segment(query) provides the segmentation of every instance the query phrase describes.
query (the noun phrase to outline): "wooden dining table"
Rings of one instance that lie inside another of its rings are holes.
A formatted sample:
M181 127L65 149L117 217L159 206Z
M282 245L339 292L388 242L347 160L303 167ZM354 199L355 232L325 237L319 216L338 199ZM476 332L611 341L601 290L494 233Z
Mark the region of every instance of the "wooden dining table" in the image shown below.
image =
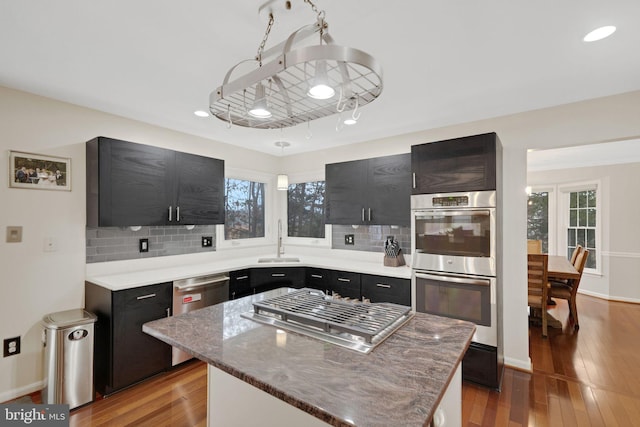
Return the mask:
M548 280L556 280L579 279L580 277L579 273L570 261L570 260L563 256L549 255L548 258ZM553 328L560 329L562 328L562 322L547 312L547 318L548 326ZM539 313L533 317L536 318L536 322L541 313Z
M570 260L563 256L548 255L548 280L554 280L579 279L580 277L579 273L570 261Z

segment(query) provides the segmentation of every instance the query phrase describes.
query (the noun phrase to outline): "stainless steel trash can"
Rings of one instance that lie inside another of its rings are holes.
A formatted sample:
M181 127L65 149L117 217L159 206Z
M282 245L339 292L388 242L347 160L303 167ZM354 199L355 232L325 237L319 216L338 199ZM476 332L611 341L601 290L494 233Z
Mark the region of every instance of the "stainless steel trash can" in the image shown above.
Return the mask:
M82 309L74 309L45 315L41 321L44 328L43 338L45 351L44 367L45 377L45 386L42 392L42 403L47 404L69 404L70 409L74 408L94 400L93 356L94 346L94 324L97 319L95 315Z

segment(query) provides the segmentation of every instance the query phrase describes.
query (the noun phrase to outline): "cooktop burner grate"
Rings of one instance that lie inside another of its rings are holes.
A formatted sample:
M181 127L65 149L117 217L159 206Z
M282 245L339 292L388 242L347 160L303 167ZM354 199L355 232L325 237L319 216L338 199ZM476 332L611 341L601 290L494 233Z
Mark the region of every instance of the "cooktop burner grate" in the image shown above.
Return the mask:
M348 341L358 343L371 348L391 334L413 315L409 307L388 303L372 303L349 302L331 299L322 292L314 289L304 288L287 294L252 303L255 310L245 316L264 323L268 323L285 328L295 325L297 333L305 329L320 332L320 339L330 336L337 336L342 341Z

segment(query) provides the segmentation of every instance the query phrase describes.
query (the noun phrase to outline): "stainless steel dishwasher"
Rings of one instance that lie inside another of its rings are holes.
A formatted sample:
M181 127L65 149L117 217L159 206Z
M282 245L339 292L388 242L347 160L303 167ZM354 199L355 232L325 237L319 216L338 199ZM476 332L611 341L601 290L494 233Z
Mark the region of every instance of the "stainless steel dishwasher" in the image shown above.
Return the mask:
M173 314L174 316L192 311L228 300L229 290L229 273L221 273L219 274L202 276L173 281ZM174 366L192 358L193 356L175 347L172 350L172 365Z

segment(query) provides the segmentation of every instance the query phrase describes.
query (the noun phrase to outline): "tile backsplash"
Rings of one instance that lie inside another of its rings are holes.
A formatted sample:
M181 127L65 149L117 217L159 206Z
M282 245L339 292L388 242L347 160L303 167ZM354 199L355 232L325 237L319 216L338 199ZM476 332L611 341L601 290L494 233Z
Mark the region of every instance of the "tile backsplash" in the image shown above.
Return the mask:
M360 225L355 227L347 225L332 225L332 249L341 249L384 253L384 242L387 236L393 235L398 242L403 254L406 255L410 254L411 248L411 231L410 227L406 227L377 225ZM354 234L354 245L349 245L345 244L345 235Z
M202 236L211 236L214 246L216 240L215 225L197 226L190 230L183 226L146 226L137 231L133 231L127 227L112 227L86 228L86 262L91 263L145 258L215 251L215 246L207 247L202 247ZM139 252L139 239L149 239L149 252Z
M215 225L208 226L196 226L192 231L180 226L146 226L137 231L133 231L127 227L112 227L86 228L86 263L92 263L125 260L216 251L215 246L202 248L201 242L202 236L211 236L214 246L216 239ZM332 248L337 249L384 253L384 242L387 236L394 235L405 255L410 254L411 245L410 227L397 227L374 225L369 226L361 225L356 228L350 226L332 225ZM149 239L149 252L139 252L139 239ZM345 245L345 234L354 234L354 245Z

